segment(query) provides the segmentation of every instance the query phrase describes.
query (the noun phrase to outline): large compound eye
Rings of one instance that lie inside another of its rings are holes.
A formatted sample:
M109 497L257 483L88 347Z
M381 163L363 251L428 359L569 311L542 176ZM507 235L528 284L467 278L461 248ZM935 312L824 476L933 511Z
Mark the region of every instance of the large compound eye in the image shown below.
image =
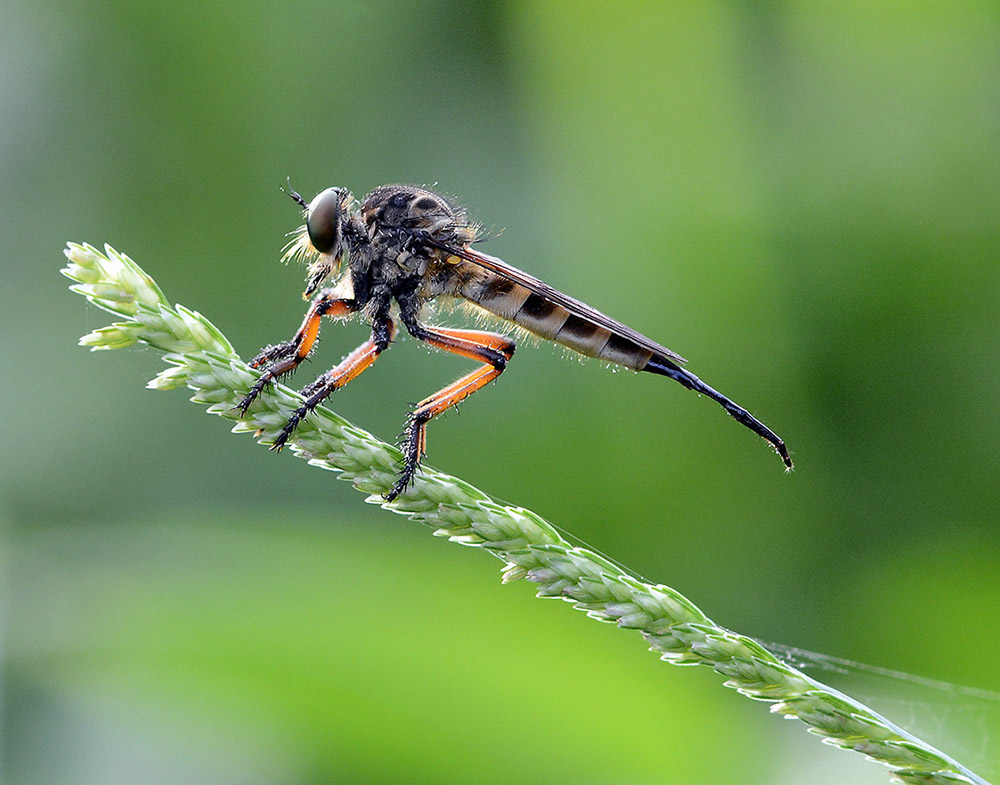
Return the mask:
M306 220L306 225L310 241L316 250L322 253L339 252L342 240L341 231L341 206L342 196L341 189L335 188L329 188L318 194L309 204Z

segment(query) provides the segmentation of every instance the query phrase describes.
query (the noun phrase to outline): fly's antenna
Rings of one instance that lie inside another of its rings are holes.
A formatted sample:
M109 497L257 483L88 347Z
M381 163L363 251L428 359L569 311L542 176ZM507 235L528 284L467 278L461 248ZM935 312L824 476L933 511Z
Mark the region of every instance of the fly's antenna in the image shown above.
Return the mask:
M293 189L290 184L290 177L286 177L287 188L285 187L280 187L280 190L287 195L294 201L304 210L308 210L308 203L302 198L300 194Z

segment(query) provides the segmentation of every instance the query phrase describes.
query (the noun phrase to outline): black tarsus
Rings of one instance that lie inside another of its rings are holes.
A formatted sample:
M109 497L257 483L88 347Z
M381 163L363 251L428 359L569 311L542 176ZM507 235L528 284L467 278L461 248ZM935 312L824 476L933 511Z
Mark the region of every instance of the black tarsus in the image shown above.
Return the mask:
M409 414L399 441L399 448L403 454L404 459L398 470L395 482L391 490L382 496L388 502L394 501L413 481L420 464L421 457L419 446L419 429L427 423L430 419L427 413L415 410Z
M245 416L253 402L260 394L278 379L288 374L293 373L301 362L296 356L298 342L294 339L266 347L248 364L254 368L265 367L262 373L251 387L249 391L235 408L240 411L241 417Z
M769 442L778 454L789 471L794 467L784 442L779 436L746 410L705 383L695 375L682 368L667 358L655 356L640 370L666 376L676 381L688 389L704 394L722 406L730 416Z

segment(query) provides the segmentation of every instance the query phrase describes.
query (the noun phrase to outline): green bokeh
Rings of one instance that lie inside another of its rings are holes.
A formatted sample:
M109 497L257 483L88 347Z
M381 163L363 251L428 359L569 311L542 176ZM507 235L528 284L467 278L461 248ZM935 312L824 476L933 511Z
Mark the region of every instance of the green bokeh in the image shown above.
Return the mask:
M499 234L487 249L623 320L688 357L693 371L756 413L787 440L799 468L787 477L765 447L709 403L664 380L567 361L552 347L523 345L503 379L430 429L430 462L499 496L528 506L646 576L679 588L719 621L742 632L940 679L998 690L1000 368L1000 18L993 3L367 3L5 3L0 37L0 261L4 266L0 342L10 379L0 389L6 448L0 454L0 506L5 564L4 756L7 782L441 782L886 781L879 768L824 747L721 688L711 674L663 667L636 640L497 582L493 564L366 507L348 486L289 457L268 455L174 395L142 390L160 364L151 351L88 355L74 341L108 318L67 293L58 273L64 241L110 242L145 266L170 298L206 313L247 354L290 333L301 318L301 271L276 262L297 213L278 189L287 175L305 195L337 183L362 194L383 181L436 183ZM404 340L334 402L343 414L386 439L397 433L407 407L468 367ZM985 775L1000 776L997 703L917 694L896 715ZM363 338L362 327L330 327L302 385Z

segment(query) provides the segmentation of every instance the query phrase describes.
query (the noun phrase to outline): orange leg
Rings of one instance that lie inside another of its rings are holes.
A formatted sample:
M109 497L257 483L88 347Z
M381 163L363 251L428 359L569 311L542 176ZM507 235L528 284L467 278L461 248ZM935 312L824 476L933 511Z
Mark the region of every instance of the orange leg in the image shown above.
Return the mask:
M515 343L505 336L481 331L421 327L414 335L434 346L484 363L483 365L418 404L407 421L401 446L404 454L404 462L397 481L389 493L385 494L386 501L392 501L406 488L413 478L426 448L426 425L428 421L456 405L500 375L515 351Z
M392 320L388 320L386 338L383 342L373 338L366 341L347 356L336 366L319 377L300 392L306 399L303 404L294 411L288 421L271 446L272 450L280 451L303 418L316 408L325 398L351 381L372 365L394 334L395 330Z
M254 368L266 368L237 407L244 416L252 403L268 385L277 379L295 370L311 353L319 334L321 319L324 315L333 318L342 318L354 312L355 308L353 301L341 299L331 299L329 293L324 292L312 302L299 329L291 340L264 348L249 364Z

